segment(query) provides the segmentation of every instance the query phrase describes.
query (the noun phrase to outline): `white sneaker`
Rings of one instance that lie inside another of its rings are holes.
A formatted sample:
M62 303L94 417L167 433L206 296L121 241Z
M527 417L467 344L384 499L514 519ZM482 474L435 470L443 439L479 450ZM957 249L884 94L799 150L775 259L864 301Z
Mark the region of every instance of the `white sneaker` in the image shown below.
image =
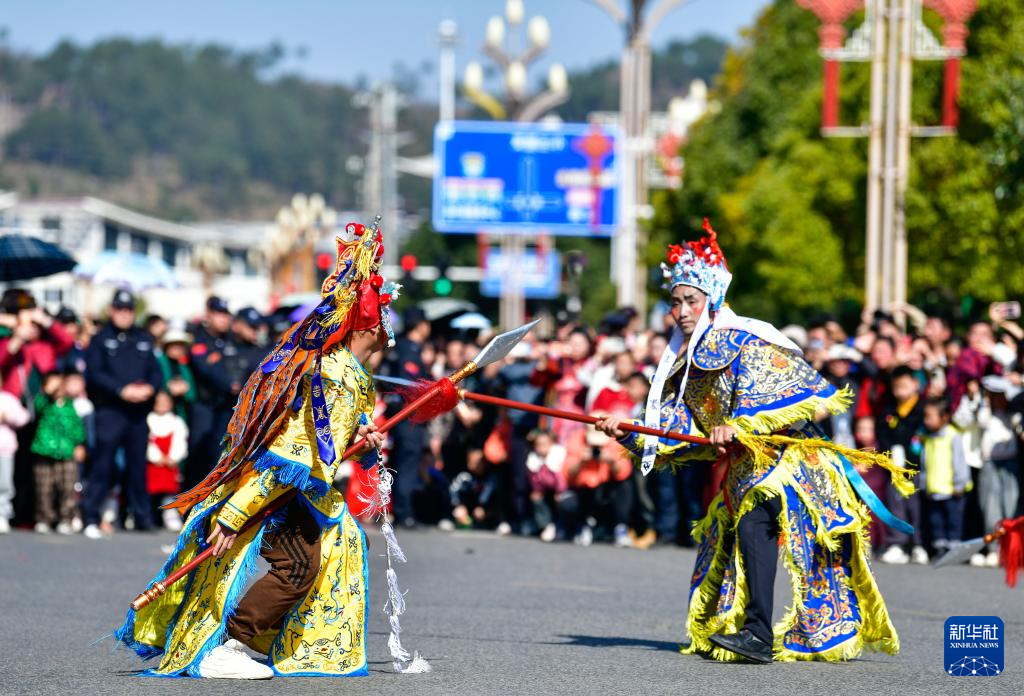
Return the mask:
M85 527L83 534L87 539L96 540L104 539L106 536L96 524L90 524Z
M999 567L999 552L995 551L990 551L985 558L985 566L993 568Z
M500 536L507 536L511 535L512 531L510 523L505 522L501 522L496 529L496 533Z
M42 522L37 522L34 527L34 531L39 534L50 534L52 531L49 525Z
M0 534L6 534L10 533L10 524L7 518L0 517Z
M926 565L929 563L929 557L927 551L922 546L918 545L913 547L911 554L911 562L915 564Z
M550 543L555 540L557 533L557 529L555 524L551 523L551 524L546 525L540 534L540 540L546 543Z
M899 546L895 545L892 546L883 553L879 560L884 563L891 564L907 564L910 560L910 556Z
M218 679L247 679L252 680L273 678L274 672L269 666L260 663L251 658L244 650L244 645L237 640L229 639L224 644L213 649L202 661L199 666L200 675L204 678Z
M574 543L581 546L587 547L591 545L593 541L593 531L590 526L584 525L574 539Z
M63 521L57 524L56 530L57 534L62 535L70 535L74 533L72 527L72 525L68 522L63 522Z
M180 513L174 509L165 509L162 514L163 525L168 531L177 532L181 531L183 524Z
M620 548L630 548L634 545L629 535L629 530L626 524L618 524L614 530L614 546Z
M984 554L980 553L976 553L971 556L969 563L971 567L985 567L986 562L986 558Z
M443 518L438 522L437 526L440 531L450 532L455 530L455 525L453 521L447 518Z
M71 522L71 528L74 533L78 533L82 532L84 526L82 520L78 517L74 517Z

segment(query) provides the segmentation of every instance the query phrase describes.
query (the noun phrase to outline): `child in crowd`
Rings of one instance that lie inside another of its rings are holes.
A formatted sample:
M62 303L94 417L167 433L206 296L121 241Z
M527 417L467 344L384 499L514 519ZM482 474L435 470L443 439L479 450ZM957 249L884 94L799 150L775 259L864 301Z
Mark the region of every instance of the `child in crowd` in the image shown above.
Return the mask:
M961 540L965 505L964 494L971 489L971 481L969 469L963 453L963 446L960 434L951 423L951 415L948 403L944 399L932 398L924 404L923 421L925 433L922 437L921 472L917 485L926 495L927 513L932 546L936 554L942 554L951 544Z
M184 421L174 410L174 400L166 391L156 393L152 411L147 417L149 436L147 452L147 488L155 507L168 503L174 495L180 492L182 477L181 465L188 453L188 428ZM163 512L163 525L169 530L177 532L181 530L182 519L176 510L166 508Z
M36 493L36 533L51 533L54 525L59 534L70 534L74 532L73 522L77 511L76 488L79 466L85 459L85 428L65 390L65 377L58 373L50 373L44 380L42 392L36 396L35 405L38 427L31 446Z
M536 524L541 530L540 537L543 542L553 542L557 533L556 519L552 511L552 506L558 507L564 497L567 486L565 469L566 455L566 448L555 442L551 431L536 428L529 437L532 447L526 462L531 489L530 498L532 502Z
M10 533L10 520L13 515L12 501L14 496L14 466L18 443L17 435L15 431L28 423L30 415L19 399L9 392L0 390L0 534Z
M66 396L72 403L85 428L85 458L79 462L78 473L79 483L75 485L79 498L84 491L81 482L85 480L88 453L95 445L94 406L86 395L86 384L84 376L81 372L72 370L66 373L64 379L64 388ZM82 531L83 525L82 520L76 508L76 514L72 521L72 528L75 533Z
M452 517L456 525L461 528L484 527L491 526L497 516L498 506L498 477L494 466L485 458L483 449L475 448L467 451L467 468L455 476L449 486L452 510Z
M919 468L921 447L920 432L923 427L923 404L920 398L921 385L912 369L904 365L900 365L892 371L890 398L885 399L876 420L876 435L879 451L890 451L895 465ZM890 484L887 497L890 509L894 514L910 523L915 528L912 537L897 530L889 530L889 546L879 559L886 563L905 564L911 561L918 564L927 564L930 560L923 544L920 492L916 492L904 499Z

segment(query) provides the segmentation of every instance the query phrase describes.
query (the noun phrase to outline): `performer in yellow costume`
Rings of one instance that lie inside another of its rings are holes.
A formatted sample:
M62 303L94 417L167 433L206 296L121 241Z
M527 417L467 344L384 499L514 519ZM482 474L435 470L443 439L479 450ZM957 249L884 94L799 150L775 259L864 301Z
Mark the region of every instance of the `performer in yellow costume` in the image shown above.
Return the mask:
M658 466L701 466L720 458L727 468L721 491L712 501L706 517L692 531L699 550L690 584L688 628L692 642L686 651L703 653L720 660L838 660L854 658L864 647L897 653L898 637L870 568L867 530L870 520L869 506L892 526L906 525L888 512L857 473L855 465L881 465L892 471L894 484L904 495L913 489L906 470L896 467L883 455L849 450L831 443L814 423L819 414L841 412L850 406L851 394L836 389L803 360L799 348L768 323L738 316L723 303L731 277L713 231L705 220L706 238L669 249L667 265L663 264L677 328L654 376L644 426L710 437L712 446L676 442L622 432L617 419L607 418L597 425L640 459L643 474ZM776 565L780 554L790 574L793 603L774 627L771 622Z
M377 274L384 249L379 226L348 225L339 240L337 270L324 282L322 304L291 329L245 385L231 421L223 455L207 479L175 501L176 508L191 509L176 546L154 582L162 580L211 544L215 555L137 614L133 609L115 636L145 658L161 657L147 675L251 679L279 676L361 676L367 674L366 640L368 573L366 536L348 511L342 495L331 485L345 449L358 436L379 448L384 439L370 419L376 401L371 376L364 365L371 354L394 342L387 309L399 288ZM292 501L269 518L240 532L247 521L289 490L297 493ZM246 590L261 553L270 564L271 571ZM268 656L265 664L250 659L243 646ZM376 462L375 450L360 462L369 467Z

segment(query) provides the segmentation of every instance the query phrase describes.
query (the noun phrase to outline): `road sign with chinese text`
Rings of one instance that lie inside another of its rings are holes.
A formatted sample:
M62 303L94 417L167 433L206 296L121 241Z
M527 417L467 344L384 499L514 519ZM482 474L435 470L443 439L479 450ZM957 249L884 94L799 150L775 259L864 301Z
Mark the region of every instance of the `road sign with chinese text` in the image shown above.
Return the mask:
M439 122L434 133L434 155L438 164L434 180L432 221L435 229L444 232L472 232L491 231L533 233L542 231L548 234L608 236L615 230L618 220L617 183L617 140L615 128L588 124L489 122L456 122Z

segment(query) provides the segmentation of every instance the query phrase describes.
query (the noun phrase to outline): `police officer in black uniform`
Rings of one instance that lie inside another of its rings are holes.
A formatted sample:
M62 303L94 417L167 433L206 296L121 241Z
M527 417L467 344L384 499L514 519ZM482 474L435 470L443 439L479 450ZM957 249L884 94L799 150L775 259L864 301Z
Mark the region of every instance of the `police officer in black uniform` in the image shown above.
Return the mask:
M110 320L93 338L86 352L86 374L88 391L95 408L95 443L92 454L83 507L86 536L98 539L101 511L116 473L115 457L118 450L123 448L125 462L124 485L129 512L133 517L135 530L145 531L152 528L151 508L146 486L146 452L148 441L147 415L151 409L154 396L162 382L162 374L155 356L152 338L142 329L135 326L135 297L126 290L118 290L114 295L110 308Z
M197 398L192 408L189 443L189 454L185 468L185 490L191 488L203 479L217 462L221 451L221 442L225 434L238 391L233 389L232 382L224 369L223 361L229 344L232 316L225 301L221 297L211 296L207 302L207 313L204 321L193 327L192 366L196 384Z
M252 372L257 369L267 352L266 348L260 341L260 332L265 323L265 319L258 310L252 307L245 307L236 313L232 326L230 339L224 350L224 370L231 383L232 390L236 397Z
M392 431L392 448L390 459L396 472L396 478L393 500L395 519L404 526L411 527L416 525L413 508L413 495L418 487L420 468L427 442L426 425L413 423L408 419L398 424ZM382 365L382 373L412 381L432 378L422 360L422 346L430 338L431 326L422 310L417 307L410 307L403 315L404 334L396 340L396 347L390 354L390 359ZM394 415L403 405L400 398L389 397L387 417Z

